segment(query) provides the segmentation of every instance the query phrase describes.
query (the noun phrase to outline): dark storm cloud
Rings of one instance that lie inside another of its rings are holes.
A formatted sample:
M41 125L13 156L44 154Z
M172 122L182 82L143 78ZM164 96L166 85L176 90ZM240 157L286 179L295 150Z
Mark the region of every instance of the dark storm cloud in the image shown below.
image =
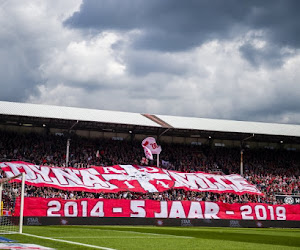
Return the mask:
M300 73L299 8L300 1L278 0L206 0L94 0L81 2L77 0L60 1L10 0L1 5L0 10L0 67L1 83L0 100L17 101L146 113L204 117L256 121L295 123L300 124Z
M176 62L172 61L168 56L160 55L156 53L136 53L132 52L127 54L124 58L128 65L127 70L137 76L145 76L152 73L159 73L177 75L183 75L187 73L189 69L183 62Z
M274 45L272 44L264 48L257 48L250 43L246 43L240 47L240 51L245 58L253 65L251 66L257 67L263 64L270 67L279 67L284 63L284 59L292 55L293 55L292 51L282 51L280 47L278 45Z
M163 50L183 50L195 46L204 41L217 35L226 36L227 32L235 22L242 19L247 12L247 7L241 7L239 11L231 11L229 6L232 1L187 1L171 0L167 1L153 0L155 1L126 0L122 1L115 0L111 1L86 1L82 4L81 9L65 22L65 24L73 27L103 30L111 29L124 30L140 29L145 33L136 42L136 46L141 48Z
M276 1L268 0L266 1L261 1L261 3L256 5L252 8L252 13L250 17L249 24L254 28L259 29L263 29L266 31L267 35L271 41L282 46L290 46L296 48L300 48L300 17L299 13L300 5L300 1L296 0L280 0Z
M64 24L76 28L96 29L100 31L109 29L120 30L142 29L143 33L136 41L134 45L138 48L173 51L189 49L206 41L211 39L230 38L238 33L253 29L260 30L264 30L267 38L273 43L283 46L300 47L300 16L298 12L300 8L300 1L294 0L281 0L277 1L269 0L262 1L216 0L205 1L193 0L188 1L176 0L153 0L149 1L135 0L113 0L109 1L103 0L92 0L84 2L81 6L80 11L73 14Z
M5 45L1 46L4 43L0 36L0 56L0 66L1 84L0 99L7 101L25 101L28 95L35 93L37 83L40 82L40 79L36 73L38 69L37 61L38 61L37 54L30 49L24 47L26 47L18 42L12 43L10 40L10 50Z

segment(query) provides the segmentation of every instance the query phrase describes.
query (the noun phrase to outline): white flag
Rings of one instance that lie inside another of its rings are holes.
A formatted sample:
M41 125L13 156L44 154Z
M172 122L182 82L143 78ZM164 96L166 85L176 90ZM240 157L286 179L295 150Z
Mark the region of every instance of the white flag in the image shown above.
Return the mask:
M153 155L150 149L146 147L143 146L145 155L147 159L153 160Z
M162 152L161 146L157 145L155 138L151 137L149 137L145 138L142 142L142 146L144 147L147 147L151 152L153 154L160 154L161 150Z

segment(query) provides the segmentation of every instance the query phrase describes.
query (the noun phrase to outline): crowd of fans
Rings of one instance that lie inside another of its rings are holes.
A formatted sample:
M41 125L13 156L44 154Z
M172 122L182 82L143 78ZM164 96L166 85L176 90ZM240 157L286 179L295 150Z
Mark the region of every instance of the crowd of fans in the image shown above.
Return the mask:
M233 194L221 194L205 192L193 192L175 189L160 193L149 193L145 194L125 192L119 193L92 193L63 191L51 188L27 186L25 195L29 197L44 197L48 198L59 197L65 199L95 198L173 200L218 201L229 203L260 202L272 204L278 204L275 194L300 194L300 152L274 149L245 149L244 158L244 177L251 183L256 185L265 195L259 196L246 194L240 196ZM160 156L160 165L164 168L186 172L202 171L207 172L217 172L226 174L239 173L240 169L240 148L214 147L202 145L170 144L161 144L163 149ZM39 165L66 166L66 144L67 138L61 134L54 135L22 134L0 131L0 162L12 160L26 161ZM78 168L87 168L91 166L108 166L122 164L143 164L142 159L144 155L140 142L134 140L90 139L74 136L71 137L69 162L68 166ZM148 163L155 165L156 161Z

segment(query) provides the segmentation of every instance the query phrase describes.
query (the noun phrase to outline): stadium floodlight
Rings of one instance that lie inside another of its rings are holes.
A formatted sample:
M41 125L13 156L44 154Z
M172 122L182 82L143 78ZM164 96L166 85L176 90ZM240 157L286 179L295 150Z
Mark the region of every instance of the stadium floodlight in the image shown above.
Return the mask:
M24 198L25 182L25 173L21 174L11 178L6 178L0 179L0 234L7 234L22 233L23 225Z
M243 161L244 149L243 147L244 141L248 140L254 137L255 136L254 132L252 135L246 138L244 138L241 142L240 158L240 175L242 176L244 175L243 171L244 173L243 168Z
M71 138L70 140L70 135L72 130L79 122L79 120L78 120L69 128L68 133L69 139L68 137L67 142L66 157L66 167L68 167L69 163L69 152L70 142Z
M70 143L71 139L67 139L67 143L66 154L66 167L68 167L69 163L69 153Z

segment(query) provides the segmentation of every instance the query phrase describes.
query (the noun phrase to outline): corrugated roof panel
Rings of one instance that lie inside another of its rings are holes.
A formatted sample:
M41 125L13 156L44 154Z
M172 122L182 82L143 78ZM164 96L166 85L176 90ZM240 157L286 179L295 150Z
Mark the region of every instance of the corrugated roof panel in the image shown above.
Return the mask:
M276 135L291 136L300 136L300 125L281 124L269 123L256 122L236 121L229 120L211 119L198 118L188 117L183 117L160 115L156 115L161 119L172 126L176 128L187 129L200 130L211 131L234 132L256 134Z
M110 111L90 109L56 106L24 103L8 102L0 101L0 114L13 115L33 117L37 117L50 118L70 120L89 121L111 123L137 125L142 126L161 127L158 124L148 119L142 115L137 113L122 112L114 111Z

